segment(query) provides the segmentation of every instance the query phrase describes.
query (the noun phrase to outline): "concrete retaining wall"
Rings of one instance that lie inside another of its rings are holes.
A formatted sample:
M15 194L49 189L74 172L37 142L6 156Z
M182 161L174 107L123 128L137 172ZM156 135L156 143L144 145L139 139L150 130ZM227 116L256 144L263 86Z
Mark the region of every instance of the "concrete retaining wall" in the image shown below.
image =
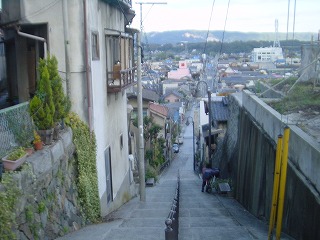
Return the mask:
M281 116L253 94L245 91L240 95L233 95L229 103L230 111L230 119L228 123L228 129L223 147L223 159L220 166L228 166L228 172L232 179L235 192L235 198L252 213L259 218L263 220L268 224L270 212L274 170L274 157L275 145L279 134L283 134L283 129L287 124L291 130L289 145L289 158L282 231L297 239L320 239L320 231L317 220L320 219L320 210L319 181L317 173L319 169L320 156L319 151L320 147L314 140L294 125L287 122L283 123ZM237 135L237 140L233 137Z
M320 193L320 180L318 171L320 170L320 144L316 142L313 138L304 132L295 125L288 121L280 114L258 98L258 97L248 91L244 91L242 97L242 104L255 120L276 143L279 134L283 134L283 130L285 126L290 126L289 157L289 161L296 166L297 170L301 172L311 183L315 187L317 192Z

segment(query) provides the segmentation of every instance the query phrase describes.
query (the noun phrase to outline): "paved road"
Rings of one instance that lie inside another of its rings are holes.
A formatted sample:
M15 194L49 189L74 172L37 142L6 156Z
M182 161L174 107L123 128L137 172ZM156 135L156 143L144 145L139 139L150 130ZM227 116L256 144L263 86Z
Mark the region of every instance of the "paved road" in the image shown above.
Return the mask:
M197 175L193 173L192 124L184 128L184 143L181 145L180 152L176 154L174 160L170 166L162 175L154 187L148 187L146 190L146 202L140 202L138 197L133 199L116 211L108 216L108 222L89 226L67 235L58 240L89 240L153 240L165 239L165 220L168 215L172 202L175 191L178 169L180 173L180 203L179 236L179 240L204 240L219 239L224 240L239 239L243 240L252 239L267 239L267 225L248 213L238 202L231 198L213 193L210 194L201 192L201 181ZM289 239L289 238L282 236L282 239Z

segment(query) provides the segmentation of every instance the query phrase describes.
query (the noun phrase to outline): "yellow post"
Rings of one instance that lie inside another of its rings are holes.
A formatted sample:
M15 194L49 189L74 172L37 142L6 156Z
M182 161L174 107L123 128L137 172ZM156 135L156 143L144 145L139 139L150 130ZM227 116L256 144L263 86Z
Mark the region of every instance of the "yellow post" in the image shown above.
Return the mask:
M284 130L283 148L282 157L281 170L280 181L279 196L279 200L277 213L276 234L276 240L280 240L280 239L282 224L283 211L284 201L286 182L287 169L288 157L288 149L289 143L290 129L287 125Z
M273 229L275 224L276 214L278 198L279 189L280 171L281 166L282 146L283 141L281 133L278 137L277 147L276 154L275 164L274 177L273 192L272 199L272 203L270 215L269 225L268 240L273 239L271 238Z

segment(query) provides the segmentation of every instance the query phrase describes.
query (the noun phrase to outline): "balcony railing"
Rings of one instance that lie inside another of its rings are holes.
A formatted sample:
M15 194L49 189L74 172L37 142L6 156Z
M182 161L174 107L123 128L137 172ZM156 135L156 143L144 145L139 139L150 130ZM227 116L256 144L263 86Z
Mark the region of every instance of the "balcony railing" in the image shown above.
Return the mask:
M115 93L120 92L125 89L135 84L136 83L134 80L134 76L136 68L131 68L127 69L118 71L107 72L107 92L110 93Z

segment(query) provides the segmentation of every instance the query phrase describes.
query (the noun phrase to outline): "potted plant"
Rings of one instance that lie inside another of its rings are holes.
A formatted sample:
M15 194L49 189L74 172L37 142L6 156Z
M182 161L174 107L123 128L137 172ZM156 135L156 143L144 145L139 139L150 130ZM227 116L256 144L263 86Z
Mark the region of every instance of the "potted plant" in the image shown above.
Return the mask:
M40 60L40 65L39 69L40 75L40 79L38 83L36 95L31 99L29 107L30 114L33 120L39 134L43 142L48 145L52 143L53 137L53 132L54 124L53 117L55 113L55 107L53 101L52 90L47 66L42 62L46 60Z
M27 155L27 153L23 147L18 147L10 153L4 157L2 158L3 164L5 169L10 170L14 170L16 169L25 162Z
M27 143L23 146L28 155L28 156L32 155L34 151L34 148L31 143L32 142L28 143L30 142Z
M59 131L61 127L63 119L67 116L70 108L70 102L68 98L66 96L63 89L62 80L59 74L58 69L58 62L55 56L51 56L49 55L46 60L41 63L46 65L48 69L50 80L52 90L53 102L55 107L55 111L53 116L53 120L55 125L53 136L54 140L58 139L59 135Z
M34 138L33 143L35 151L36 150L41 150L43 147L43 143L39 134L35 131L34 132Z

